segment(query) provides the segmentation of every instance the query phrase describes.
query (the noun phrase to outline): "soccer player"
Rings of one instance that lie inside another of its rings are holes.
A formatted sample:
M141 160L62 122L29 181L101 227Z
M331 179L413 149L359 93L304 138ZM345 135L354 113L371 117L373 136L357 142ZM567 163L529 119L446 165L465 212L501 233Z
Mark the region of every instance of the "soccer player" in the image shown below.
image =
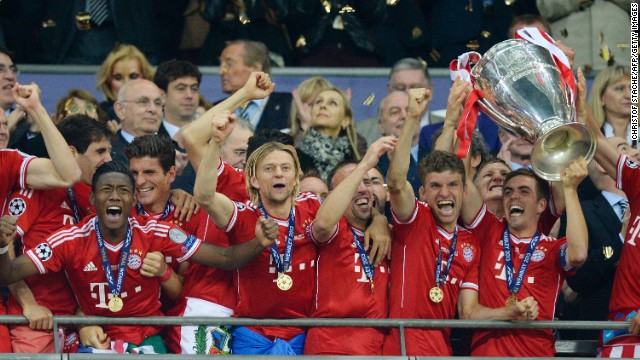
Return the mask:
M309 193L298 194L300 171L298 158L291 148L280 143L268 143L261 146L249 156L246 166L246 188L252 200L244 203L232 201L222 194L215 191L217 184L217 169L210 165L219 161L220 143L233 128L230 114L215 117L208 136L212 140L199 168L194 189L196 200L207 210L218 227L226 231L232 243L238 244L250 240L250 232L261 215L277 220L281 234L275 245L264 251L248 265L237 271L238 299L234 316L254 318L304 318L310 315L315 280L316 246L309 237L307 227L313 220L320 205L319 199ZM236 328L233 332L233 345L232 350L234 354L302 354L306 330L301 327L273 327L253 326Z
M255 238L239 246L220 248L203 242L172 224L145 218L128 216L133 206L135 194L134 179L127 167L118 162L107 162L98 168L93 178L91 200L96 209L96 216L86 217L81 224L55 233L44 242L10 262L6 254L10 242L11 224L3 218L0 225L0 283L7 284L38 274L65 270L82 312L87 315L127 317L160 316L159 283L157 279L142 276L138 259L129 254L138 254L142 259L148 252L159 251L166 256L174 256L179 263L189 259L208 265L230 270L244 265L277 237L277 226L273 221L262 218L255 223ZM152 352L165 352L163 341L157 335L160 329L155 326L133 326L107 325L103 326L85 326L80 329L81 344L98 349L108 349L112 347L111 340L126 342L126 347L145 350L147 345L153 347Z
M171 183L176 179L175 154L174 146L168 137L152 135L138 137L125 148L125 154L129 160L129 167L135 179L137 196L136 211L138 215L149 216L158 220L170 222L182 228L185 232L193 234L203 241L220 246L229 246L229 241L225 233L217 228L205 211L196 212L189 220L181 220L175 217L175 208L171 201ZM164 257L160 252L148 253L142 262L141 273L146 276L157 276L161 282L163 293L176 303L167 314L174 316L203 316L228 317L232 315L236 300L236 296L231 272L197 263L183 262L178 270L176 259ZM172 326L167 329L167 346L172 353L185 354L230 352L225 340L229 338L228 328L211 325L209 326Z
M397 140L393 137L383 137L370 146L360 163L346 162L337 165L330 175L332 190L319 209L311 226L312 240L318 243L325 243L320 246L317 262L317 289L312 313L312 317L345 318L386 318L388 314L388 289L389 269L387 260L377 263L371 258L363 241L364 232L375 213L386 224L386 217L375 209L371 179L378 171L374 168L380 157L388 151L392 151ZM359 327L313 327L308 330L304 354L309 355L381 355L385 336L384 329Z
M66 141L82 172L81 181L72 188L61 188L45 190L30 190L22 189L11 194L7 203L7 211L9 215L18 217L17 224L17 232L21 240L23 252L34 248L51 234L67 225L78 224L84 209L78 203L73 191L80 186L89 187L85 182L90 182L96 168L103 163L110 161L110 142L111 134L107 127L85 115L73 115L62 121L58 129ZM11 294L7 303L8 315L24 315L29 321L29 325L16 325L11 327L12 350L17 353L54 353L53 333L51 332L53 315L73 315L77 307L74 295L63 272L51 272L41 276L33 276L10 286ZM74 337L73 333L64 334Z
M457 308L462 317L473 319L516 319L523 316L529 308L535 316L535 304L529 299L498 309L486 309L477 303L479 248L476 238L467 230L458 226L457 222L465 188L465 172L462 161L450 153L435 150L420 161L419 170L422 183L420 196L425 202L417 201L411 185L407 180L411 137L419 123L420 115L430 98L430 91L423 89L411 89L408 115L395 149L388 176L388 184L394 223L389 298L390 318L431 319L453 319ZM405 329L406 355L451 356L452 352L449 340L450 329ZM384 355L400 355L399 329L392 329L385 341L383 351Z

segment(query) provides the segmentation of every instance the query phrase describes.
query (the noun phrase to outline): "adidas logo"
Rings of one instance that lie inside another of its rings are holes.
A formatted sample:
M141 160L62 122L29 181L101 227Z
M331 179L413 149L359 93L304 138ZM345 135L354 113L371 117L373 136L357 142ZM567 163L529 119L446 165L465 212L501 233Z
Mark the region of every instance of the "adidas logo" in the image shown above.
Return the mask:
M88 272L92 271L96 271L98 270L94 264L95 263L91 262L85 266L83 270L83 271Z
M67 205L66 201L63 201L61 205L61 208L69 210L71 210L69 206Z

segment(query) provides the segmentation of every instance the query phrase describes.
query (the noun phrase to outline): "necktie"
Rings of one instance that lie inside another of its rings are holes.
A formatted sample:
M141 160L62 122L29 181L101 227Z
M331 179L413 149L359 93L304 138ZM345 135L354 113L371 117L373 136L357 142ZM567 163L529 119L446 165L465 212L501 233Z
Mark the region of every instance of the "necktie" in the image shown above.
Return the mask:
M109 16L109 10L107 2L109 0L87 0L88 10L91 16L92 21L98 26L102 25Z
M246 121L251 122L252 109L253 101L248 101L248 102L244 104L244 105L237 109L236 113L241 117L246 120Z
M620 214L619 216L621 220L622 220L626 211L628 207L628 200L624 199L622 199L618 201L617 205L618 205L620 210Z

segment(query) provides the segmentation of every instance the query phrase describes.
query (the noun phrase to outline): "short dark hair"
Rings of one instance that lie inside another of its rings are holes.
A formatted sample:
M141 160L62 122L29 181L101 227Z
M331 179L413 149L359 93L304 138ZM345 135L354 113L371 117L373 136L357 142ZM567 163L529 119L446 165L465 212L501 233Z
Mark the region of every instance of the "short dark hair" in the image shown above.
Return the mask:
M346 159L338 163L329 173L327 177L327 183L329 190L333 190L333 178L340 169L351 164L356 165L359 163L350 159Z
M247 155L247 160L252 152L261 146L267 143L272 142L278 142L287 145L294 146L294 138L289 134L287 134L275 129L260 129L253 134L248 140Z
M91 143L106 140L111 140L112 134L106 125L84 114L76 114L65 117L58 125L58 128L63 137L69 145L74 147L80 154L84 154L87 150Z
M520 169L512 171L506 176L503 183L503 188L512 179L518 176L524 176L529 177L534 179L536 183L536 195L538 201L543 198L548 202L550 198L550 188L549 183L538 176L531 170L527 168L520 168Z
M92 181L92 191L95 192L96 191L97 183L102 175L109 173L121 173L125 175L129 178L131 185L132 189L135 193L135 181L133 176L131 172L128 167L123 163L119 161L112 161L101 164L96 170L93 176Z
M170 83L181 77L193 77L197 79L198 85L201 83L202 75L197 66L187 61L174 59L161 63L157 68L152 81L161 89L166 92Z
M438 173L449 171L461 174L462 184L465 184L466 179L465 170L462 160L458 158L455 154L438 150L434 150L420 160L418 168L421 181L424 184L428 174L435 172Z
M488 158L482 161L481 162L478 166L474 175L473 181L475 182L476 181L479 174L485 166L492 164L496 164L496 163L505 165L509 170L510 172L511 170L511 166L506 162L500 158L492 156L489 156Z
M137 137L130 143L125 148L124 152L129 161L134 158L141 158L146 157L157 158L164 172L167 173L175 164L175 148L171 139L167 136L153 134L151 135L145 135Z
M544 29L547 34L552 35L550 26L547 20L541 16L536 14L525 14L518 16L514 17L511 22L508 29L508 34L507 34L509 38L514 38L516 31L516 25L520 24L529 25L533 25L539 23L543 25Z

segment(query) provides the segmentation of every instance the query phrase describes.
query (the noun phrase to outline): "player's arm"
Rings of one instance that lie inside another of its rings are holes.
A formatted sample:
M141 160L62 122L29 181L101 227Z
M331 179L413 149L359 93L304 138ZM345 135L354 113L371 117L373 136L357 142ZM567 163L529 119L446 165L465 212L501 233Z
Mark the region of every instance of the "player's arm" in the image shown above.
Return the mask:
M275 84L271 82L269 75L262 72L254 72L250 76L245 85L240 89L223 101L210 109L184 129L185 148L186 148L192 165L197 173L205 152L206 146L210 139L210 128L214 115L226 111L232 112L247 102L254 99L261 99L270 95L274 91Z
M35 121L41 131L50 159L42 158L37 158L31 161L27 169L26 181L28 186L35 189L70 187L80 179L81 171L68 145L54 124L40 101L40 91L36 84L22 85L16 83L12 90L16 103L25 110L29 117Z
M227 247L221 247L207 243L203 243L191 258L194 261L212 267L219 268L225 270L233 270L241 268L253 260L264 248L273 244L279 235L278 224L274 219L267 219L261 216L256 224L256 237L249 241L244 243Z
M362 159L351 173L331 191L318 210L312 225L312 230L314 238L319 242L326 242L334 235L337 230L338 222L351 204L353 196L361 185L364 177L369 170L377 165L379 158L388 151L393 149L397 141L394 137L388 136L379 139L371 145Z
M461 289L459 293L458 304L458 311L460 319L469 320L536 320L538 313L538 305L532 296L517 302L516 304L507 305L500 308L489 308L480 304L478 300L478 294L476 290L466 289Z
M8 285L9 290L19 303L23 309L23 314L29 322L29 328L36 330L52 330L53 313L47 308L38 304L32 292L24 280ZM15 259L15 252L13 246L9 246L9 256L11 260Z
M409 107L407 117L402 128L400 136L393 155L392 154L388 174L388 187L392 208L396 217L402 220L407 220L411 215L415 208L415 195L411 185L407 179L407 176L410 164L410 154L412 138L416 131L420 125L420 116L424 111L431 97L431 92L423 88L411 89L409 92Z
M176 273L173 270L166 262L164 256L161 252L154 251L147 253L140 268L141 275L148 277L157 277L160 281L162 292L166 294L173 301L177 300L182 290L184 280L183 276Z
M217 170L218 166L213 166L213 164L219 164L220 158L220 139L224 139L233 130L233 122L235 119L235 115L228 113L215 116L207 131L214 140L204 146L206 150L202 159L203 165L197 173L194 188L194 196L196 200L209 214L214 222L219 228L223 228L227 226L234 211L234 206L230 199L220 193L216 192L218 177Z
M451 87L447 103L447 108L443 125L443 129L441 134L436 140L434 146L434 150L439 150L449 152L454 152L456 140L455 134L460 117L464 108L464 105L467 98L472 89L471 84L462 80L458 76Z
M568 246L566 252L567 265L576 268L580 266L586 261L588 253L588 231L580 203L577 192L577 187L588 174L586 160L581 158L572 162L566 170L562 179L562 186L564 190L564 195L566 207L567 223L566 235Z
M17 217L5 215L0 218L0 286L6 286L34 275L39 274L36 267L24 254L12 260L10 259L9 250L16 235L17 221Z
M174 215L178 220L182 221L186 220L187 222L191 220L191 216L198 213L199 206L192 195L181 189L171 189L171 203L175 206Z
M371 221L364 234L363 245L365 249L369 249L369 244L371 244L371 249L369 252L369 261L375 266L379 266L386 256L390 261L391 249L391 244L392 240L391 229L386 216L378 211L374 206L371 210Z
M577 117L580 119L584 118L586 124L594 134L597 140L597 144L595 156L597 163L601 165L610 176L615 180L617 175L617 163L619 155L615 148L608 142L599 127L592 112L587 105L586 101L587 97L587 89L586 80L580 67L578 70L578 113L583 115Z

